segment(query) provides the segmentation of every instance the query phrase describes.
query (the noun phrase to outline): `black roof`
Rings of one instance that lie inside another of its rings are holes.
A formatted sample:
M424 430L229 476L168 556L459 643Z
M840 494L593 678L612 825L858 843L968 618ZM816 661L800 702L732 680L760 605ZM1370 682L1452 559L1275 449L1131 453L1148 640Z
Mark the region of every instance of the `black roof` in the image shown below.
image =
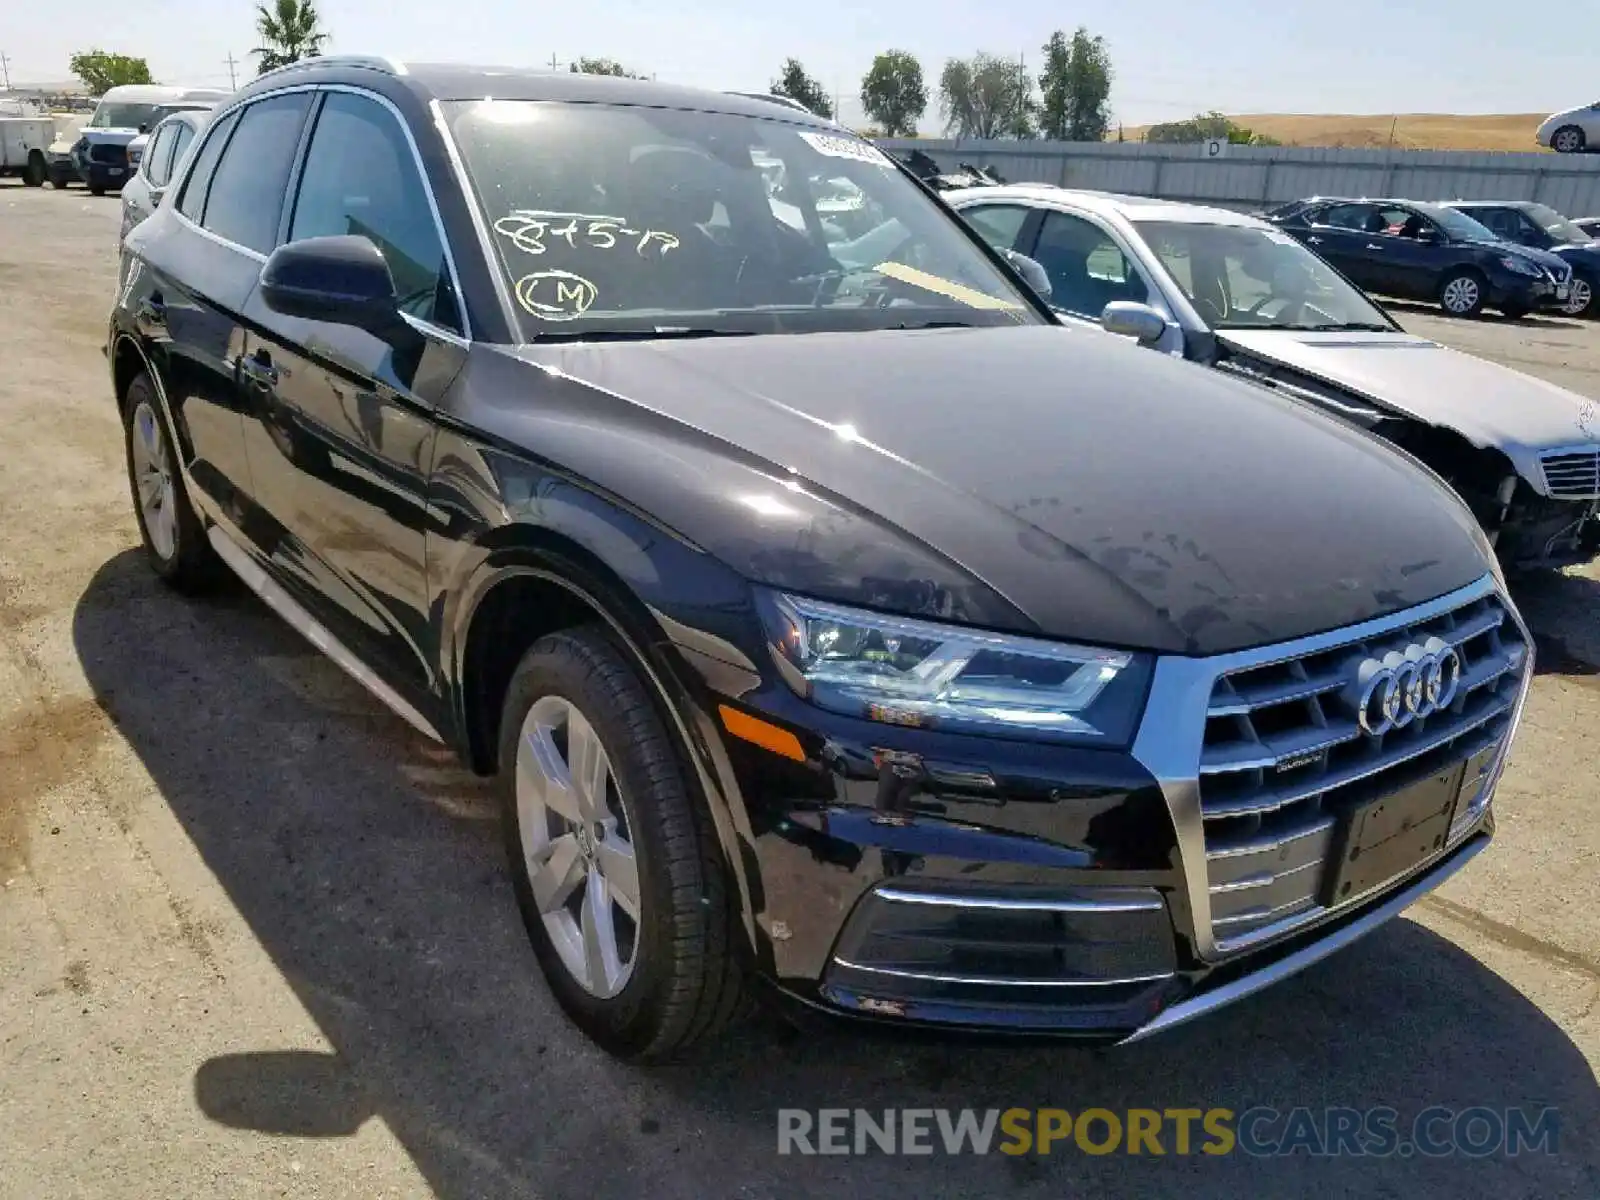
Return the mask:
M295 81L361 83L377 73L426 101L501 99L613 104L719 112L775 119L836 130L831 122L764 97L641 80L532 67L503 67L429 63L397 62L377 57L338 55L308 59L257 78L239 92L241 96L267 90Z

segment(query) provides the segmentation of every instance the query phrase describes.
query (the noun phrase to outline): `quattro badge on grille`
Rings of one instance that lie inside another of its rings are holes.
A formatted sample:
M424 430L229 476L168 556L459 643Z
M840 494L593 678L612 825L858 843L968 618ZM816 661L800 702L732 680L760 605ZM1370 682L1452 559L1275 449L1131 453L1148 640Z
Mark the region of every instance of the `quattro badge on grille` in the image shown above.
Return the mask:
M1386 654L1381 658L1369 657L1357 664L1354 678L1343 694L1363 732L1376 737L1449 707L1455 698L1461 678L1461 661L1456 650L1437 636Z

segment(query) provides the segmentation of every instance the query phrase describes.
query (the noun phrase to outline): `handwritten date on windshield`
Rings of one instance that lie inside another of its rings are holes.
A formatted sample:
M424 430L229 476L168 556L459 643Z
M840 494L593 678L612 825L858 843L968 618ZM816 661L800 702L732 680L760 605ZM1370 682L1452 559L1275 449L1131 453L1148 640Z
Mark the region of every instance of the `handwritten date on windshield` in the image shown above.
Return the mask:
M531 255L544 255L547 250L547 240L563 240L572 250L582 246L606 251L626 242L632 242L636 253L642 257L650 247L657 246L660 257L680 245L679 239L671 233L636 228L624 218L603 215L539 210L514 210L495 222L495 230L506 237L519 249Z

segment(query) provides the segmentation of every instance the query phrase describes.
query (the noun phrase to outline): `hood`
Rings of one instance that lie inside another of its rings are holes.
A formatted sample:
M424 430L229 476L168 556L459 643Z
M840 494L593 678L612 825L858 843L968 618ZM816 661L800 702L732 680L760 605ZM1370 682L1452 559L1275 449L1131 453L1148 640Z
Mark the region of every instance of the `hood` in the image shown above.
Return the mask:
M1592 241L1587 244L1564 243L1551 248L1550 252L1558 256L1571 266L1582 265L1592 270L1600 268L1600 241Z
M1567 269L1568 265L1560 256L1552 252L1496 238L1487 240L1479 239L1464 240L1463 244L1497 252L1501 254L1530 260L1542 267L1558 274Z
M1176 653L1216 653L1332 629L1422 602L1478 579L1491 569L1486 544L1467 510L1413 461L1343 421L1254 385L1105 336L1039 326L525 346L515 351L521 374L482 370L468 382L474 424L590 478L750 576L848 602L863 597L837 587L838 573L786 574L784 565L801 558L846 566L869 546L837 533L865 525L904 548L903 561L937 561L1005 602L984 607L982 620L1057 637ZM755 478L768 495L739 495Z
M80 137L89 144L126 145L141 134L137 128L114 128L99 127L93 128L85 127L80 132Z
M1543 380L1406 333L1316 333L1261 329L1217 331L1222 344L1303 372L1387 408L1460 433L1476 446L1496 448L1507 454L1520 474L1539 492L1546 492L1538 452L1548 449L1600 442L1600 419L1595 402Z

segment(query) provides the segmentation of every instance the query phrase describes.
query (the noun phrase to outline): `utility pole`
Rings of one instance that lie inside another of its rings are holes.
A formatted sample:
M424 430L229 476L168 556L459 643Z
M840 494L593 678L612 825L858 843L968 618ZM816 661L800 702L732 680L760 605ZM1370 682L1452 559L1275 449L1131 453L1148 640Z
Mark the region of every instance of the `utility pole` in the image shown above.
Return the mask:
M553 52L550 58L550 69L555 72L558 68L558 60L556 54Z
M226 61L229 70L230 80L230 90L237 90L237 86L235 69L237 61L230 51Z
M0 75L3 75L5 90L9 91L11 88L11 83L9 73L9 58L2 52L0 52Z

